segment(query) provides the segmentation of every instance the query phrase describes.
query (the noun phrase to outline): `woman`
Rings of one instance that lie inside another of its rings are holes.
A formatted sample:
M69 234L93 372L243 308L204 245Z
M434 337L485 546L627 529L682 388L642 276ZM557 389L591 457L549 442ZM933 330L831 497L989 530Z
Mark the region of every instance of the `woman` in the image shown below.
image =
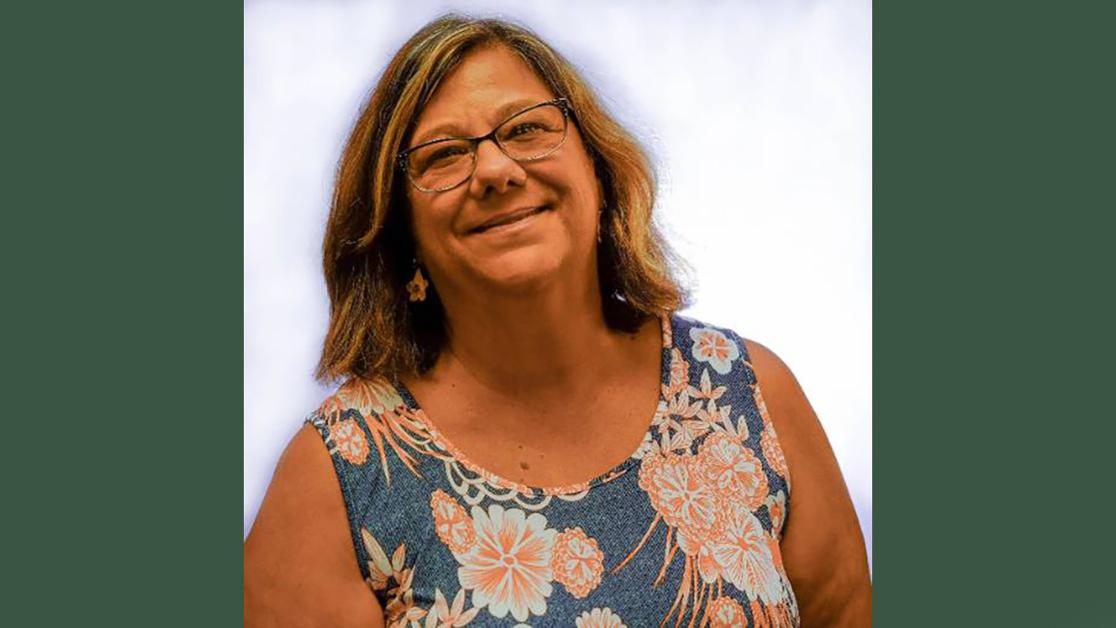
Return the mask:
M511 625L644 626L669 621L691 625L865 625L870 623L870 586L859 526L826 437L793 376L772 352L731 332L674 315L685 297L672 276L669 251L650 223L655 181L635 141L608 116L569 64L532 33L502 21L446 17L429 24L406 43L388 66L357 123L343 155L323 251L332 315L318 375L348 379L293 440L279 464L245 548L245 600L248 625Z

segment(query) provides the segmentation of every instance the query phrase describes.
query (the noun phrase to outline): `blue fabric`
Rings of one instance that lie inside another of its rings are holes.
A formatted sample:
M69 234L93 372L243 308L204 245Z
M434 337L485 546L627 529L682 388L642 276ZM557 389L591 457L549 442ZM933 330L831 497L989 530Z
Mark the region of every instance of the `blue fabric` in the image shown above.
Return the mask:
M389 625L568 626L646 626L665 622L715 626L798 625L798 609L782 564L779 541L788 510L790 485L787 468L742 339L732 332L676 315L663 322L662 383L659 404L640 449L610 471L581 485L543 489L514 484L472 464L440 435L402 383L383 380L350 380L309 417L329 449L343 493L359 568L384 608Z

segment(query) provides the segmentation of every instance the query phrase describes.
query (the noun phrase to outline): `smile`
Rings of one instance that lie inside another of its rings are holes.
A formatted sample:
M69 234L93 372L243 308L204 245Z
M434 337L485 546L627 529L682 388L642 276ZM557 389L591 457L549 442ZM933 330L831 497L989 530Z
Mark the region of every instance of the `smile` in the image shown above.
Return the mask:
M526 208L496 217L469 231L470 234L477 234L498 231L503 231L521 223L535 216L551 209L549 205L545 205L533 208Z

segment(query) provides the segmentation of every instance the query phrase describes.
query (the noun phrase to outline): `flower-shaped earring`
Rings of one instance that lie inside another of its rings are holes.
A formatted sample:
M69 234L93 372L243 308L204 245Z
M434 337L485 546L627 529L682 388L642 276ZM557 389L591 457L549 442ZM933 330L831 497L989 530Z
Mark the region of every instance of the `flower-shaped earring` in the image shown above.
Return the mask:
M416 268L414 277L405 285L408 292L409 301L414 302L421 302L425 300L426 296L426 289L429 284L423 275L421 269L416 263Z

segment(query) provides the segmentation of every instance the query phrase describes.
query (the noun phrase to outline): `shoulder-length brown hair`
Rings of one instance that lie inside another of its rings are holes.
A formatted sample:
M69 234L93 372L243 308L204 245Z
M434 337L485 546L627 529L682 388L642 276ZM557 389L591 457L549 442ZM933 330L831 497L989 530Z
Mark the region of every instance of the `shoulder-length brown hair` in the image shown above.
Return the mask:
M416 119L442 80L470 51L486 45L502 45L519 54L556 95L569 99L575 120L603 187L605 199L598 267L605 319L611 328L633 333L646 318L664 315L683 306L687 297L675 278L677 261L651 219L657 185L650 163L636 141L601 107L592 91L569 62L528 29L499 19L475 19L449 14L426 25L405 43L384 70L353 128L340 159L323 248L325 277L331 304L329 325L317 371L319 379L417 374L432 367L447 338L442 306L434 289L423 303L409 303L405 286L414 272L414 254L404 176L398 169L396 155L407 143Z

